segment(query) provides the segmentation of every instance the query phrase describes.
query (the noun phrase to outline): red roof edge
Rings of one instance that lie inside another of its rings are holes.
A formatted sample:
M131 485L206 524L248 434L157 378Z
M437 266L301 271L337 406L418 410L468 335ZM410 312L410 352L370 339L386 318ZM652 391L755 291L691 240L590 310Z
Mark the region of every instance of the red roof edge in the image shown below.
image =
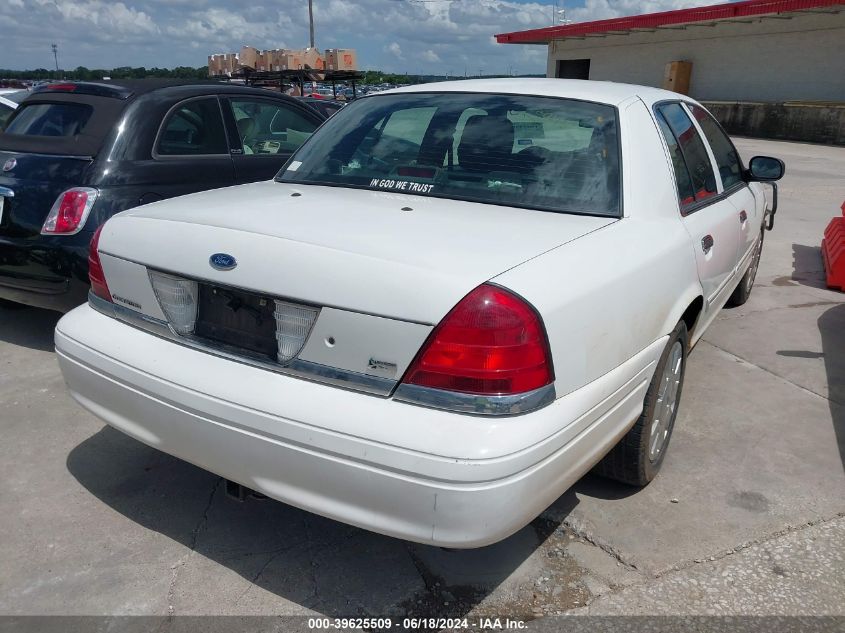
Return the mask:
M617 31L625 31L638 28L650 28L687 23L791 12L844 4L844 0L746 0L741 2L737 2L608 19L499 34L495 35L498 43L547 43L551 40Z

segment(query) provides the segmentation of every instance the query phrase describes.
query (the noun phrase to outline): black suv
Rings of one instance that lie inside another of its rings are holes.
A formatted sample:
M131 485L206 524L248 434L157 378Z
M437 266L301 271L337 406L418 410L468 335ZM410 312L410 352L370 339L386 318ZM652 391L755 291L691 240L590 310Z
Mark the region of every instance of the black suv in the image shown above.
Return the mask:
M200 191L273 178L299 145L323 122L325 116L296 99L265 90L222 83L189 84L155 80L53 83L35 90L14 113L0 137L0 299L64 312L85 301L88 290L87 264L88 244L96 228L115 213L150 202Z

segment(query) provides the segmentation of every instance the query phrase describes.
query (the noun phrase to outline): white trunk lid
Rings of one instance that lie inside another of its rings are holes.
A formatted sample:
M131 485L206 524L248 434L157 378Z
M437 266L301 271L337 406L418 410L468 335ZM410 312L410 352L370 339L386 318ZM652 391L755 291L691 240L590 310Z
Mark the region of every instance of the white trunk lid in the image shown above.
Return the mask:
M533 257L611 223L614 219L537 211L427 197L331 187L292 185L270 181L200 193L140 207L114 217L104 226L99 250L159 270L308 303L429 324L436 324L465 294L481 283ZM210 255L225 252L238 260L233 270L219 271L209 266Z

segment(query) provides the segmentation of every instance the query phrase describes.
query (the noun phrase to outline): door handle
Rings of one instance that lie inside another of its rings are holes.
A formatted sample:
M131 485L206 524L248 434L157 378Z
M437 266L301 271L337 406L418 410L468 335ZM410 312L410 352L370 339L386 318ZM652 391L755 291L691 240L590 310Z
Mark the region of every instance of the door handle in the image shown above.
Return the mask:
M712 235L708 234L703 237L701 241L702 250L706 255L711 250L714 245L714 240Z
M739 217L740 222L743 223L747 220L747 214L745 210L741 210Z

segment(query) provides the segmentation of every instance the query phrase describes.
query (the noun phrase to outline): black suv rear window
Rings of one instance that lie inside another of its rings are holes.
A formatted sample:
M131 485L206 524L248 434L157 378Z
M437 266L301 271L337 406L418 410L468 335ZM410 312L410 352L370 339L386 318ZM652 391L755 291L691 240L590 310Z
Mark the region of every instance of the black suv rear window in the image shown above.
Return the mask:
M35 93L27 98L8 120L6 129L0 135L0 149L14 152L93 157L100 151L105 140L112 131L130 100L70 92L66 93L46 94Z
M82 133L91 117L93 109L90 105L84 104L58 103L37 103L22 106L5 131L7 134L24 135L70 137L78 135Z

